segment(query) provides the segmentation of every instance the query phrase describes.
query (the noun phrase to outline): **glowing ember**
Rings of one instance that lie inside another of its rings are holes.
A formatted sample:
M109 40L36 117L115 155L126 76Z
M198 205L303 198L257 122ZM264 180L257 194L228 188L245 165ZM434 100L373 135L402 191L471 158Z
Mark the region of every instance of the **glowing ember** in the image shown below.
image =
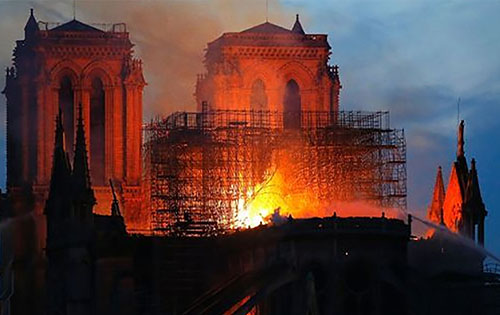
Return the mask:
M276 223L290 216L294 218L326 217L331 216L335 213L340 216L346 217L351 216L381 216L383 211L386 217L400 217L398 209L382 209L366 202L328 202L319 200L311 190L303 186L297 187L297 179L292 176L292 172L280 169L271 174L268 180L261 184L247 190L247 193L239 198L236 211L234 228L250 228L258 226L261 224Z
M296 218L301 217L322 216L329 215L321 205L320 201L315 198L312 192L306 189L297 190L294 180L285 171L279 170L271 174L268 180L248 190L247 193L238 200L236 224L237 227L253 227L271 222L272 215L291 216ZM317 209L324 209L319 211Z

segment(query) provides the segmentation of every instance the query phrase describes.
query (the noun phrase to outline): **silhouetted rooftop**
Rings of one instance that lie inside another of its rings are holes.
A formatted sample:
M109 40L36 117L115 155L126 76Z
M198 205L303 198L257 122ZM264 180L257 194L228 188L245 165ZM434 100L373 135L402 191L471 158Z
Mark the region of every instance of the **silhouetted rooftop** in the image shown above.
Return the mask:
M293 26L291 31L294 33L298 34L305 35L305 32L300 22L299 18L299 14L296 15L296 20Z
M292 31L283 27L267 22L266 22L253 27L252 27L241 32L242 33L257 33L276 34L290 34L293 32Z
M50 30L51 31L66 31L75 32L73 31L80 32L98 32L103 33L104 31L89 25L81 22L75 19L73 19L73 20L56 27Z

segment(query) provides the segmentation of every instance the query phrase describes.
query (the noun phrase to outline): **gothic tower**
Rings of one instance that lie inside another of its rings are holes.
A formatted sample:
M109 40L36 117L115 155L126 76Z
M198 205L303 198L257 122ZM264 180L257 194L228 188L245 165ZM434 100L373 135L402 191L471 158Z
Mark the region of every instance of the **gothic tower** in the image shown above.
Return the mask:
M196 92L198 110L233 110L272 111L283 112L284 128L298 127L301 112L310 111L335 112L339 110L339 95L341 87L339 78L338 67L329 65L331 50L326 34L306 34L297 15L295 23L291 29L286 28L267 22L240 32L226 33L208 44L205 56L206 73L198 77ZM208 108L202 108L202 102L207 102Z
M433 196L428 211L428 218L432 221L440 224L444 224L443 209L443 205L445 197L444 182L443 183L442 169L439 165L433 192Z
M140 214L142 100L142 93L145 82L142 72L142 62L133 57L133 48L125 24L116 24L97 28L75 20L53 27L47 23L37 22L32 10L25 28L25 38L18 41L14 52L14 65L7 70L7 78L4 93L7 99L7 187L17 209L34 209L34 217L40 217L48 191L52 161L52 146L54 142L55 117L59 106L62 112L62 122L65 132L65 139L70 161L74 158L74 147L78 136L77 104L82 104L82 119L87 127L85 133L91 181L94 187L97 203L94 212L107 214L112 198L111 190L107 183L111 178L117 185L118 194L128 228L135 229L146 227L147 223L143 222ZM32 204L26 202L28 193L32 198Z
M477 172L475 159L471 159L471 167L469 171L465 155L464 142L464 121L462 120L459 125L457 135L457 146L456 159L452 165L447 188L445 193L442 177L441 168L439 168L432 200L428 210L428 218L435 223L444 225L450 230L461 234L477 242L481 245L484 245L484 223L487 212L482 199Z
M47 294L47 314L79 315L94 314L94 293L93 282L95 266L93 212L95 201L94 192L91 186L87 157L87 150L81 106L79 110L74 153L72 167L65 146L65 137L63 124L64 120L60 110L57 118L53 156L53 162L49 196L46 203L44 212L47 218L47 236L46 249L48 261L46 290Z

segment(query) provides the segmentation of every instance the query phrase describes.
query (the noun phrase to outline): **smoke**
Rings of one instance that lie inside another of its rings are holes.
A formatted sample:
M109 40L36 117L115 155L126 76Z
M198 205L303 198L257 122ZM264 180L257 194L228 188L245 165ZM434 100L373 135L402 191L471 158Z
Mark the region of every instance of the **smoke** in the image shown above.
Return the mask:
M276 225L279 225L285 222L290 218L311 218L316 217L321 218L334 216L343 217L382 217L400 219L404 220L408 217L402 210L394 208L386 208L378 206L366 201L354 201L350 202L344 201L336 201L338 202L324 203L319 202L319 207L314 207L302 209L291 208L284 212L279 206L270 214L263 218L265 222L270 222Z
M354 216L377 217L386 216L384 217L392 218L405 219L405 215L403 215L401 210L394 208L387 208L376 206L368 202L364 201L353 201L351 202L336 202L331 204L331 211L337 214L337 216L344 217Z
M300 13L306 30L329 33L334 53L332 57L341 67L342 92L341 99L344 109L389 109L393 112L392 121L396 127L405 127L408 138L408 181L409 203L412 208L423 209L430 199L437 164L448 167L453 158L455 133L456 101L459 95L462 99L461 114L477 133L468 133L471 149L482 165L495 165L499 158L499 150L491 145L491 135L496 134L500 92L498 48L500 44L497 13L500 4L495 2L474 3L462 0L437 4L433 1L387 1L370 3L366 1L337 1L333 3L298 0L282 2L269 0L269 17L271 22L290 28L295 13ZM195 108L193 96L196 74L203 71L202 57L205 44L227 31L238 31L265 21L265 0L124 1L96 1L78 0L77 5L77 19L86 22L126 22L137 53L145 62L145 75L149 85L145 88L144 103L145 121L153 116L177 110L191 110ZM39 20L64 22L72 19L72 1L54 0L35 0L31 1L0 1L0 27L1 31L0 65L9 66L15 40L23 38L23 28L31 7L35 7L35 15ZM489 172L480 172L483 197L490 213L487 220L487 238L498 239L499 233L495 226L499 223L498 171L493 169ZM5 152L5 124L0 126L0 151ZM5 179L5 153L0 155L0 179ZM5 121L5 99L0 96L0 120ZM0 74L0 91L4 85L4 76ZM492 244L496 251L500 251L500 244ZM297 11L289 5L305 7Z
M203 60L206 44L214 40L225 32L235 32L265 22L265 0L254 1L248 0L239 1L215 0L213 1L120 1L79 1L77 18L85 22L105 22L110 23L125 22L135 47L136 53L144 62L146 80L148 84L145 90L144 101L145 119L158 115L165 115L176 110L192 110L196 108L193 95L195 90L196 75L204 72ZM270 2L270 21L290 28L294 21L294 12L289 12L278 3Z
M130 1L126 0L102 1L81 0L76 3L76 18L85 23L126 23L132 41L135 45L135 54L144 61L144 73L148 84L144 92L144 121L158 115L165 115L178 110L192 110L196 108L193 94L195 89L196 75L204 72L203 61L204 52L207 42L214 40L224 32L239 31L264 22L266 18L266 0L241 0L237 1L223 0L199 1ZM12 52L16 41L24 37L23 29L29 15L29 9L34 7L36 19L40 21L65 23L73 18L73 2L63 0L34 0L29 2L7 1L0 1L0 29L2 29L0 51L0 66L5 67L11 65ZM296 11L289 7L285 8L277 1L269 1L269 21L289 28L293 24ZM0 187L5 187L5 153L0 158ZM0 152L5 152L5 123L0 124ZM5 98L0 95L0 121L6 121L5 110ZM5 76L0 74L0 92L5 85Z
M479 246L471 239L461 235L461 234L450 231L447 227L433 223L428 220L424 219L414 215L412 215L413 219L418 221L430 228L440 232L440 235L446 237L451 240L456 242L466 247L474 250L479 252L495 261L495 262L500 263L500 259L495 255L483 247Z
M199 1L82 1L77 1L76 18L85 23L126 23L137 56L144 61L145 75L148 85L145 89L144 100L144 108L145 120L157 115L165 115L178 110L192 110L196 108L193 95L195 89L196 75L204 72L203 60L204 52L207 43L214 40L225 32L236 32L264 22L266 18L265 0L254 1L250 0L233 1L227 0ZM6 66L10 64L10 59L15 40L23 38L23 28L28 16L30 7L35 8L35 17L40 21L64 23L72 19L72 3L60 0L46 1L39 0L26 3L0 3L0 25L3 33L1 42L8 43L0 48L0 63ZM269 1L269 18L271 22L290 28L293 24L295 11L283 7L277 2ZM1 78L0 85L5 85Z
M280 212L280 208L278 208L274 210L274 211L270 216L268 221L272 223L274 225L281 225L287 222L287 217L282 215ZM292 218L290 215L289 218Z

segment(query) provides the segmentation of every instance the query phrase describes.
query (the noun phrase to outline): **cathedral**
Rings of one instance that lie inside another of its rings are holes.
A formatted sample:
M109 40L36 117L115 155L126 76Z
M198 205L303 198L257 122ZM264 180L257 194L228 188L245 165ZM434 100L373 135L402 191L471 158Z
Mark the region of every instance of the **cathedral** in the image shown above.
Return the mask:
M339 95L341 87L337 67L329 65L331 50L326 34L306 34L297 14L295 24L289 29L267 22L239 32L226 33L208 44L205 57L206 74L199 75L196 87L196 98L199 111L203 102L207 102L210 110L231 110L276 111L287 113L292 117L288 125L292 126L298 123L300 111L328 111L335 112L339 110Z
M147 228L147 224L141 221L141 153L142 97L145 82L142 71L142 62L133 56L133 47L124 23L112 25L105 31L75 20L51 28L46 24L37 22L32 10L24 29L25 38L16 42L12 67L7 69L6 87L3 92L7 100L7 188L12 197L12 203L16 213L23 213L28 209L34 209L35 222L43 219L42 211L48 192L52 161L52 145L54 141L55 119L58 108L61 108L63 126L65 130L65 141L71 161L76 140L77 107L81 103L84 121L87 126L86 133L91 181L95 191L97 203L95 212L104 213L112 199L108 180L113 180L118 189L119 199L131 230ZM45 232L39 231L42 240ZM39 229L44 225L37 223Z
M0 306L6 314L82 315L93 314L332 314L444 314L438 307L434 312L418 313L423 302L431 299L442 300L448 292L421 289L429 285L467 284L453 293L461 297L451 312L459 315L464 303L479 305L487 286L467 287L471 275L456 274L451 281L426 272L426 266L439 262L444 266L467 251L476 278L485 254L458 246L451 256L444 255L443 244L437 237L416 241L412 234L412 217L389 217L382 211L379 217L337 216L337 212L281 217L278 207L268 223L234 227L235 210L246 210L244 198L279 171L286 175L279 184L301 182L300 189L330 201L336 195L351 201L370 200L382 207L406 211L406 143L403 131L390 128L388 113L341 112L339 102L341 86L338 67L330 65L331 48L325 34L306 34L298 16L290 29L267 22L239 32L225 33L207 45L204 63L207 72L198 76L195 88L196 113L179 112L143 127L143 90L146 85L141 60L137 59L125 24L93 26L74 19L56 26L36 20L32 9L21 40L16 41L12 66L7 68L4 93L7 100L7 197L0 199L0 216L17 219L10 224L12 239L1 239L0 267L3 283L12 282L11 292L4 284L0 289ZM429 214L430 220L483 245L486 210L481 197L475 161L468 167L464 151L464 127L459 125L457 159L453 164L447 192L439 169ZM304 202L308 208L317 206L301 194L292 207ZM284 156L292 162L273 169L270 165ZM5 263L4 253L12 243L13 259ZM421 260L412 263L409 244L417 245L413 256ZM157 174L156 182L145 176L150 172Z

